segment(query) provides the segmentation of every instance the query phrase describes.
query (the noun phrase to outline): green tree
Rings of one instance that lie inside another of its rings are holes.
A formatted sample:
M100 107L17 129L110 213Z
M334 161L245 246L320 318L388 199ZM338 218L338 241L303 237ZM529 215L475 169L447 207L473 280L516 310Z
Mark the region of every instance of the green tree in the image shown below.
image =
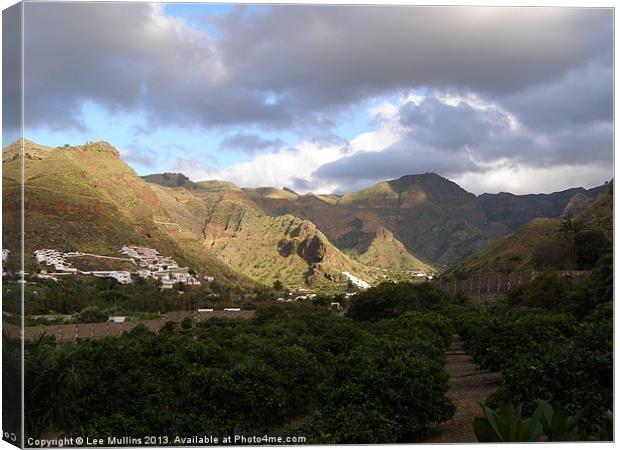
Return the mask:
M85 308L79 313L77 318L79 322L86 323L91 323L104 322L108 320L108 314L102 311L96 306L90 306Z

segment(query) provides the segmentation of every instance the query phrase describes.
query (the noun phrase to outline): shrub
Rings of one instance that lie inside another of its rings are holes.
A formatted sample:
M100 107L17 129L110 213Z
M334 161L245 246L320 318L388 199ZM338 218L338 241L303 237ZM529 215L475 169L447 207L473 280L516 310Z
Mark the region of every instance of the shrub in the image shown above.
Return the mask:
M383 283L358 294L352 300L347 315L355 320L378 320L396 317L408 311L440 311L452 300L451 296L434 284L430 283L415 283L405 282L403 283Z
M108 314L102 311L96 306L90 306L85 308L78 314L78 318L79 322L86 323L91 323L104 322L108 320Z
M575 331L575 320L567 314L553 314L541 309L521 308L497 315L493 315L489 313L469 313L462 316L457 322L460 334L465 342L464 346L476 363L489 370L500 370L510 364L517 355L524 352L534 354L546 347L563 345Z
M191 317L186 317L181 321L181 325L180 323L182 329L190 329L192 326L192 321Z
M443 356L452 331L448 318L436 313L409 312L400 317L377 322L358 322L329 314L323 307L301 306L273 312L278 319L213 322L175 334L173 324L169 322L159 334L135 330L118 337L92 341L79 341L70 345L50 343L26 346L26 390L28 394L26 413L30 434L40 434L48 430L96 435L116 435L215 434L282 432L294 417L307 417L299 429L312 442L356 443L401 441L417 435L431 422L447 420L455 408L446 396L448 376L443 369ZM50 389L50 385L63 387Z
M513 307L518 306L527 307L542 308L558 312L566 306L570 287L570 282L556 273L548 272L538 276L533 280L514 289L509 292L506 299L508 304Z
M521 308L503 314L477 313L464 314L455 322L465 342L465 346L476 362L486 369L502 371L503 381L500 387L488 400L488 404L497 406L503 403L523 404L525 414L534 412L538 398L548 401L572 414L583 413L583 429L585 433L595 433L607 411L612 408L613 376L613 311L611 302L599 306L580 323L566 314L552 313L544 310Z

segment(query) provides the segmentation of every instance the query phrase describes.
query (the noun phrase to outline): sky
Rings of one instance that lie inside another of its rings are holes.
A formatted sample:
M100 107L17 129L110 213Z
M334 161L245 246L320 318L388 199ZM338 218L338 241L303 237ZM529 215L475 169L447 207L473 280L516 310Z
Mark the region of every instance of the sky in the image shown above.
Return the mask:
M268 186L287 187L301 193L342 193L364 188L376 182L415 173L436 172L474 193L509 191L515 193L551 192L576 186L593 187L613 177L613 13L611 9L563 8L352 6L103 3L25 3L24 106L25 138L50 146L106 140L119 149L122 158L141 175L160 172L182 172L193 180L224 179L245 187ZM17 125L5 117L4 146ZM5 104L18 97L5 89Z

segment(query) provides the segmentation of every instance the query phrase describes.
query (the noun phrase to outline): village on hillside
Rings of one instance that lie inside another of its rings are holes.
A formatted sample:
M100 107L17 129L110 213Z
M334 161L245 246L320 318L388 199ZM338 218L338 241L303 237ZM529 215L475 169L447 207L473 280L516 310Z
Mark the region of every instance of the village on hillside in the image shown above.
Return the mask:
M124 245L119 252L127 257L106 256L80 252L64 252L54 249L44 249L36 250L32 253L37 262L53 269L53 272L43 268L36 276L39 278L56 280L60 277L75 274L90 275L98 277L112 278L123 284L132 283L132 274L145 279L152 278L161 282L161 289L171 289L175 284L194 285L202 284L190 271L189 267L181 267L173 258L163 255L156 249L134 245ZM128 263L135 266L135 270L80 270L71 260L71 258L88 257L106 260L118 261L120 263ZM214 278L210 276L204 276L206 281L213 282Z

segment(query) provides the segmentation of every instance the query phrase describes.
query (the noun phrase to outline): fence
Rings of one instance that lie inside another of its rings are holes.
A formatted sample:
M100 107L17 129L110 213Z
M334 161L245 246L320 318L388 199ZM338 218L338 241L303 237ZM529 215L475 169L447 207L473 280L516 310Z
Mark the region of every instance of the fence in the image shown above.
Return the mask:
M538 271L531 270L526 271L507 273L487 273L461 280L442 280L440 276L437 281L442 289L452 294L461 292L483 303L489 303L494 301L514 288L532 280L542 273ZM584 277L592 273L590 271L561 271L557 273L564 277L575 279Z

